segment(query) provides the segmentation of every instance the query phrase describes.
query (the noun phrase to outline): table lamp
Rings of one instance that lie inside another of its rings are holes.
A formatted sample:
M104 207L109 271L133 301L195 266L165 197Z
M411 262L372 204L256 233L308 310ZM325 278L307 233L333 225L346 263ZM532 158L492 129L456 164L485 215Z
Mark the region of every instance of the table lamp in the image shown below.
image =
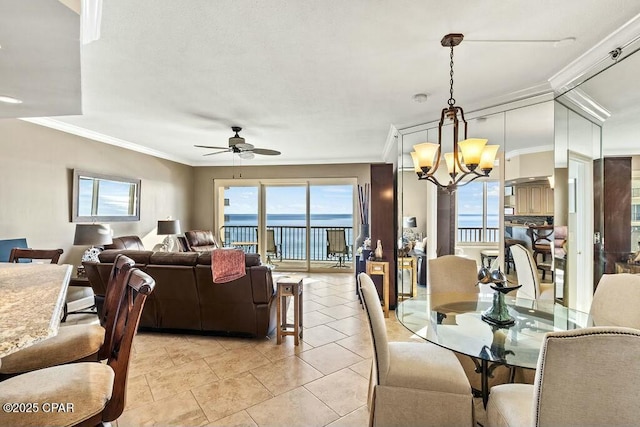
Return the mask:
M167 252L171 252L175 251L175 242L173 238L174 235L181 233L179 220L168 219L166 220L158 220L157 231L157 235L167 235L163 241L161 250Z
M82 261L93 261L98 262L98 255L101 251L94 246L99 245L112 244L112 234L110 226L107 224L95 224L76 224L74 240L74 245L91 245L83 254Z

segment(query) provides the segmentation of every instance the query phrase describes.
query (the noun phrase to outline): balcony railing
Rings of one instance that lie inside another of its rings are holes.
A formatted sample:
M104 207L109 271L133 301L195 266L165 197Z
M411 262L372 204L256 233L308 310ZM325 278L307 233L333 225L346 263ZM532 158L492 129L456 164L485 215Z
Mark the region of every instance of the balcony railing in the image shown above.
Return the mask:
M483 227L458 227L458 242L468 243L491 242L499 242L499 228L486 228L486 235L483 239Z
M272 260L306 260L306 226L268 226L267 230L273 230L275 243L277 249L276 253L267 251ZM327 254L327 230L345 230L346 245L350 248L348 255L343 258L344 261L352 261L354 256L352 248L353 236L353 227L344 227L310 226L310 261L333 261L338 258ZM257 226L247 225L238 226L228 225L223 228L223 240L226 246L240 245L246 252L258 252L258 237ZM499 242L499 228L486 228L486 237L483 238L483 227L464 227L458 229L458 242L470 243L489 242Z
M275 243L278 250L276 255L272 252L266 252L275 260L306 260L306 226L268 226L266 230L273 230ZM316 226L310 226L310 261L333 261L338 259L335 255L330 257L327 253L327 230L344 230L346 243L349 248L349 254L343 257L343 261L349 261L353 259L352 243L354 238L352 227ZM258 237L257 226L238 226L226 225L224 229L224 245L231 246L238 242L242 242L242 246L246 252L257 252Z

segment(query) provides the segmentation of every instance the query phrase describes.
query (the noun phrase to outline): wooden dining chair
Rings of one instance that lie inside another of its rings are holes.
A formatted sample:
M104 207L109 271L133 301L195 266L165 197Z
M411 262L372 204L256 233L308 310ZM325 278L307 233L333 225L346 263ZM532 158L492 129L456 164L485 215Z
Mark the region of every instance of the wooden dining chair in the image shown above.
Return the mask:
M134 267L125 274L125 289L115 310L116 316L112 338L107 352L109 356L106 364L88 362L63 365L42 369L16 376L0 383L0 394L4 402L35 402L39 405L66 402L65 412L46 410L42 406L38 412L0 412L0 425L14 426L71 425L98 425L116 420L122 414L126 401L127 377L133 338L136 332L141 314L146 298L154 289L155 283L151 276ZM68 404L72 404L72 410L69 410Z
M10 263L17 263L21 260L35 260L50 260L50 264L57 264L61 255L62 255L64 249L59 249L45 250L41 249L21 248L13 248L10 253L9 260Z
M414 426L473 426L473 402L470 385L460 364L452 351L430 343L406 342L388 342L385 320L379 297L373 282L367 274L361 273L358 277L358 289L366 310L373 351L373 355L368 402L370 414L369 426Z
M126 273L134 266L134 261L119 253L114 263L108 282L103 311L100 315L100 325L90 324L83 324L60 327L57 335L4 357L0 361L0 377L7 377L43 368L81 361L96 361L106 359L111 346L112 334L116 320L117 308L125 287Z
M540 352L534 384L508 384L495 387L491 390L487 408L487 427L528 426L627 426L637 425L640 418L640 406L637 401L640 391L640 330L620 327L594 327L547 334Z

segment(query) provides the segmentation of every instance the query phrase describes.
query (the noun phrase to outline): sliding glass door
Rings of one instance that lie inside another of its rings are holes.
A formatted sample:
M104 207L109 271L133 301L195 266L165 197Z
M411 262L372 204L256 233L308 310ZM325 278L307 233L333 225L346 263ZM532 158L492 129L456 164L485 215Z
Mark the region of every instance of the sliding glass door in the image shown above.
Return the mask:
M316 179L303 182L288 182L284 180L267 180L251 181L247 180L217 181L214 185L218 200L214 221L218 226L225 245L241 247L247 252L259 252L264 262L281 271L315 271L319 270L348 271L353 268L354 185L356 179L330 180Z

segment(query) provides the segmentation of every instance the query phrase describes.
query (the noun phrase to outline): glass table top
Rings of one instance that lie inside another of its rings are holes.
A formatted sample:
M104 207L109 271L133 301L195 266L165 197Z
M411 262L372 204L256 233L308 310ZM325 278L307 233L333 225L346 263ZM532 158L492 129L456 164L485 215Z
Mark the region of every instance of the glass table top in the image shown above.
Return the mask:
M588 314L576 311L550 301L536 301L506 296L505 299L510 315L515 318L515 325L508 327L498 327L481 320L482 312L491 307L493 294L473 293L466 294L456 293L444 293L442 294L424 295L415 299L409 299L399 302L396 309L396 316L403 325L419 337L453 351L485 360L519 367L535 369L544 335L548 332L568 330L592 326L592 321Z

